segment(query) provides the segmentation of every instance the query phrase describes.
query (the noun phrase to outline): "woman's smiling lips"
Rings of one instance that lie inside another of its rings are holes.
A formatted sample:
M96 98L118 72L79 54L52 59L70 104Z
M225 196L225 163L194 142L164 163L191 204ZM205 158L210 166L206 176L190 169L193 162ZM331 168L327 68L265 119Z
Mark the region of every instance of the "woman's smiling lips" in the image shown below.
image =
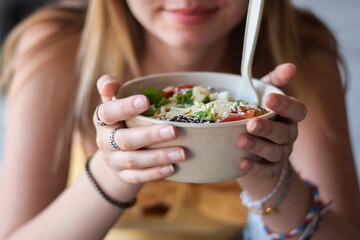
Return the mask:
M218 10L218 8L195 7L194 7L185 7L187 8L169 9L164 9L163 11L165 15L177 23L183 25L196 25L201 24L205 22L214 16Z

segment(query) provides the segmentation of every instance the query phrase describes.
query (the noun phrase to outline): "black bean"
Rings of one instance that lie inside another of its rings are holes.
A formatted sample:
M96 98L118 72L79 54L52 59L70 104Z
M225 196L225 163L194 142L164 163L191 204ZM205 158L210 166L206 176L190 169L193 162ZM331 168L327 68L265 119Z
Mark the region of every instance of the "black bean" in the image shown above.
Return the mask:
M206 121L202 120L201 120L197 118L190 117L183 115L175 115L171 117L169 121L177 122L194 123L203 123Z

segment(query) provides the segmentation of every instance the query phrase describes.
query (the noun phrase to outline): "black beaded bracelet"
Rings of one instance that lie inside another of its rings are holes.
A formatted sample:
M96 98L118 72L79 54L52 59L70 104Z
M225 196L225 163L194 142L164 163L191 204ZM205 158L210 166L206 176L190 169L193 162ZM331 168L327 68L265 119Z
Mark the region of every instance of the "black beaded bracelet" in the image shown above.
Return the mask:
M121 202L107 195L99 185L92 174L90 170L90 162L92 158L91 156L87 161L85 167L86 173L92 183L100 194L106 201L114 206L124 209L130 208L130 207L134 206L136 202L136 198L135 198L128 202Z

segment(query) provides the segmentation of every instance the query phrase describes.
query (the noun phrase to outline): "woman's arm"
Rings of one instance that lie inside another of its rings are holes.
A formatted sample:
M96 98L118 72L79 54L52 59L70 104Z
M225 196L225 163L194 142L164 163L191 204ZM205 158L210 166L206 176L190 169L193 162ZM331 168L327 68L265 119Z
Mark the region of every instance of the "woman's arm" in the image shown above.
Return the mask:
M75 55L80 36L62 40L62 48L60 52L50 48L36 52L31 59L23 59L23 53L28 49L32 49L36 36L42 33L46 34L47 28L31 29L21 42L19 53L21 60L16 69L10 93L9 110L9 124L7 131L4 160L4 172L0 195L0 220L3 224L0 230L0 239L102 239L122 213L123 209L115 207L101 197L84 173L69 187L65 190L69 160L72 130L64 131L73 103L72 96L76 90L77 82L72 76L75 64ZM98 150L91 161L90 170L95 179L107 195L121 202L127 202L133 199L144 182L162 179L173 174L174 170L171 164L185 160L184 150L179 147L134 151L149 145L173 139L177 136L174 127L170 125L156 125L130 129L121 129L114 136L114 141L123 151L116 151L110 146L109 135L113 128L121 126L120 122L145 111L149 106L149 100L144 96L134 96L102 104L98 112L100 119L115 126L107 127L96 126ZM109 95L114 96L119 86L119 81L105 76L98 81L99 91L103 101L109 100Z
M311 111L305 121L300 123L299 132L299 137L295 145L296 149L291 158L296 169L300 171L303 178L311 180L318 186L323 202L328 203L327 190L334 193L338 187L338 193L333 195L332 199L338 203L324 215L319 229L313 239L357 239L359 235L356 218L359 205L357 179L353 168L349 168L353 163L347 130L346 120L340 129L329 128L336 131L342 130L340 136L344 139L342 144L336 145L331 143L331 136L321 124L321 119L316 113L316 105L308 104L308 110ZM241 185L254 200L261 199L271 192L279 178L279 168L277 162L282 162L284 157L288 157L292 137L285 144L283 137L294 129L290 121L288 125L289 129L274 122L261 119L252 119L247 125L248 130L253 136L243 136L238 143L240 147L275 163L272 164L263 164L246 160L239 165L250 175L237 179ZM300 224L311 207L311 197L309 189L295 172L290 189L287 194L274 213L264 216L264 222L273 231L279 233L286 233ZM267 100L266 105L285 119L291 119L295 122L299 122L304 113L303 109L289 98L283 97L278 107L274 108L269 106L273 96ZM342 164L347 165L344 173L349 171L349 177L343 175L340 182L353 189L348 193L353 192L354 199L350 200L346 195L346 191L337 183L335 178L332 182L325 179L322 186L320 178L333 175L334 170L342 172ZM292 79L290 66L283 65L277 68L272 75L272 83L279 84L287 80ZM324 95L322 101L331 105L324 111L332 111L328 117L340 116L337 121L343 120L344 106L341 100L336 104ZM256 141L252 148L246 149L246 138L251 138ZM339 98L343 98L341 83L339 77L334 85L338 84ZM312 80L323 78L318 72L312 71ZM256 129L257 124L252 128L254 122L262 122L264 127ZM271 140L266 142L261 139L253 138L259 136ZM328 97L337 95L336 91L330 93ZM314 83L308 83L309 87L313 87ZM319 165L316 173L314 166ZM332 119L329 126L335 124ZM336 66L327 66L327 68L332 67L336 70ZM317 58L317 62L325 63ZM328 159L332 159L335 163L331 163ZM355 210L350 214L349 209ZM343 161L336 161L337 157ZM307 173L314 173L315 177ZM320 83L315 83L326 87ZM245 162L249 164L244 166Z
M332 210L338 222L343 222L348 225L359 231L360 227L360 193L354 160L352 154L346 111L344 93L338 68L335 57L321 50L314 50L307 60L305 69L306 75L304 80L304 84L308 84L317 93L320 100L317 105L308 103L308 114L304 121L299 124L299 137L295 144L291 159L293 165L299 172L303 178L311 180L319 186L321 198L326 203L333 200ZM320 106L326 114L326 120L328 124L317 114ZM333 227L335 232L336 226Z
M83 174L69 189L65 191L70 153L71 135L71 130L64 132L68 112L73 103L71 99L77 83L73 77L77 47L79 36L69 36L68 43L62 47L67 50L54 53L50 47L33 55L31 59L20 58L17 65L10 94L9 105L8 123L4 149L3 176L1 180L0 205L0 239L57 239L99 239L104 235L122 212L103 200ZM20 43L18 55L21 56L55 29L39 26L28 30ZM109 175L98 167L94 175ZM99 162L98 157L94 157L93 164ZM129 192L128 197L134 197ZM42 61L48 59L47 64ZM61 136L65 139L62 143Z

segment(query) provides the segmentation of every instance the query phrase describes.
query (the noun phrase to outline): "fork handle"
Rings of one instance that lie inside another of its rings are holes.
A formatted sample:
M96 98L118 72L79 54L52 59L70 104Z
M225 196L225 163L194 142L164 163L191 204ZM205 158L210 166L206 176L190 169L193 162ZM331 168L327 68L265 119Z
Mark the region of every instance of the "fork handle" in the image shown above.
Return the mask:
M243 50L241 68L241 75L246 78L247 77L250 81L252 85L252 63L259 31L260 27L264 3L265 0L249 0L249 3L246 24L245 33L243 46Z

